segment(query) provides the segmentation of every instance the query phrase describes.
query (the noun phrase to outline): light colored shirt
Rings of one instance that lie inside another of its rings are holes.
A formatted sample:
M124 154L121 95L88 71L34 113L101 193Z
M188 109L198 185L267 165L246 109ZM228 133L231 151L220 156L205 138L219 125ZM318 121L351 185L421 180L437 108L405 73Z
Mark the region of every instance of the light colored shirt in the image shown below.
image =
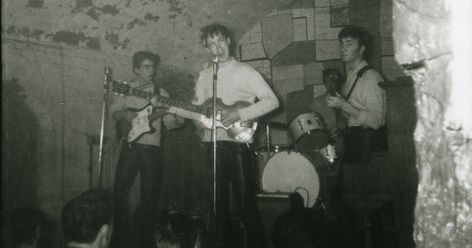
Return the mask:
M155 130L154 132L143 135L134 142L135 143L157 146L161 146L161 128L163 122L165 127L169 129L174 128L178 126L177 122L176 117L170 114L166 114L152 122L151 125ZM142 109L150 103L148 99L146 99L134 96L115 96L112 103L110 108L110 112L113 113L117 111L124 111L130 108L137 109ZM149 92L154 92L154 83L143 83L136 80L132 80L128 85L133 88ZM169 97L169 94L163 89L159 87L161 96Z
M279 106L279 102L277 98L270 87L258 72L248 65L239 62L232 58L228 61L220 64L218 72L217 89L217 97L221 99L224 104L231 105L239 101L243 101L253 103L251 106L244 108L238 110L241 120L239 121L244 121L254 119L263 115L275 109ZM194 103L200 105L213 96L213 68L211 65L200 72L195 87L195 94ZM211 141L211 129L204 129L199 134L202 141L207 142ZM230 138L223 129L217 129L217 140L236 141Z
M381 75L375 70L369 69L359 78L357 83L354 88L348 101L351 104L361 112L357 118L350 116L348 120L348 127L355 127L360 126L365 127L369 127L376 129L385 124L386 112L386 100L385 91L377 83L384 81ZM346 96L353 85L359 71L364 67L368 65L367 62L363 61L353 70L347 70L347 78L342 90L342 94Z

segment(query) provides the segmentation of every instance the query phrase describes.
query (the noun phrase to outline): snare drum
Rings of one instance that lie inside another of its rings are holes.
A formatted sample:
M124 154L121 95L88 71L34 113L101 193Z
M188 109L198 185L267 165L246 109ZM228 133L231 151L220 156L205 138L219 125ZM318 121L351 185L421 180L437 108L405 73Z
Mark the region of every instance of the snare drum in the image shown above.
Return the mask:
M306 206L313 207L317 201L320 190L320 177L317 171L316 167L310 159L304 155L300 153L292 151L280 151L282 152L275 153L267 162L264 168L262 176L262 190L269 193L287 193L298 192L303 198Z
M293 120L290 123L289 127L292 135L296 143L297 150L303 153L309 154L321 149L326 146L329 142L330 137L325 125L324 121L318 113L314 112L310 112L299 115Z

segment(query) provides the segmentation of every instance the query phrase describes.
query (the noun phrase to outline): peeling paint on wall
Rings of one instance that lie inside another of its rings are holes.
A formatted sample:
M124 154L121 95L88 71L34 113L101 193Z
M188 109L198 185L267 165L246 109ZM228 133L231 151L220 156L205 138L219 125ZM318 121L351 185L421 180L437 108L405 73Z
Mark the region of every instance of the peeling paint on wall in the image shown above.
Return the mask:
M144 17L145 21L146 20L157 22L160 18L160 16L155 15L157 16L155 16L150 13L147 13Z
M72 13L79 12L81 12L83 9L94 6L92 0L76 0L76 4L75 8L72 9Z
M118 14L120 12L117 6L115 5L111 5L107 4L101 7L99 7L95 6L91 0L76 0L76 5L71 11L72 14L79 13L81 13L87 10L85 13L93 19L98 21L99 19L100 13L107 14L114 16Z
M43 30L39 30L37 29L31 30L27 27L18 27L14 25L11 25L5 30L2 29L2 33L5 32L6 34L15 35L19 35L23 36L27 38L31 38L38 39L38 41L45 32Z
M94 10L96 9L90 8L92 9L88 9L90 10L85 13L93 19L97 21L99 21L99 14Z
M105 5L101 8L96 8L99 9L105 14L109 14L113 16L117 15L119 12L118 7L117 9L116 5Z
M136 25L141 26L146 26L146 22L140 19L136 18L135 19L128 23L127 25L127 29L133 29Z
M29 0L27 4L26 3L25 7L36 8L42 8L44 5L44 0Z
M52 36L52 40L58 42L62 42L68 44L68 45L77 46L81 45L81 42L86 43L86 46L92 49L100 49L100 46L98 38L85 36L85 34L81 32L59 31L53 35L49 35L47 36Z
M87 47L88 47L92 49L98 49L96 50L100 49L100 42L98 38L91 38L87 43Z
M128 47L131 41L128 39L127 38L122 41L120 41L120 36L112 31L108 31L105 35L105 40L109 42L109 44L111 44L114 49L118 49L118 48L123 49L127 49L130 47Z

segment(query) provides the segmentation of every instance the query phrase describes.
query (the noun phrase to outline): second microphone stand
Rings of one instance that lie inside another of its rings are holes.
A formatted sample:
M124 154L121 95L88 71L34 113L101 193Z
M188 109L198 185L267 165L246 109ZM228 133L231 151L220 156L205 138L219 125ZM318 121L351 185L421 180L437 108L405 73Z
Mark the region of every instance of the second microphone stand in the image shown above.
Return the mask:
M214 56L213 59L213 99L212 128L212 132L213 154L213 204L214 218L216 219L216 209L217 187L217 182L216 178L217 174L217 134L216 121L218 113L217 112L217 84L219 64L218 60L218 56Z

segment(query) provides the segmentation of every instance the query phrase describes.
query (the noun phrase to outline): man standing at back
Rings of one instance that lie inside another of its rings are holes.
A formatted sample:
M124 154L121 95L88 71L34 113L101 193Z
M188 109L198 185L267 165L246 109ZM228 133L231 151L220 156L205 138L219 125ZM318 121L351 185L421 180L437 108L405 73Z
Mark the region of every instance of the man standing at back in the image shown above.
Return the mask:
M242 220L248 236L249 247L265 248L267 244L256 200L256 178L253 160L254 153L248 143L252 143L252 139L246 143L233 139L223 128L218 128L216 135L217 144L216 187L216 215L212 219L212 228L215 232L216 247L231 247L230 202L230 185L234 197L231 197L239 207ZM279 104L276 96L260 74L248 65L236 61L230 54L230 47L232 43L230 32L226 27L220 24L214 23L201 29L202 33L201 39L210 55L217 61L217 97L221 99L224 104L231 105L240 102L249 102L250 106L237 109L225 110L221 111L221 121L223 125L228 126L257 118L277 108ZM213 89L214 69L210 66L200 71L195 88L195 104L202 104L213 97ZM200 137L208 149L209 174L213 175L212 156L211 130L203 128ZM213 199L213 189L209 195Z
M387 136L385 124L386 108L386 99L384 90L377 83L384 81L380 74L368 65L365 59L369 56L370 50L368 35L365 30L353 26L349 26L342 29L338 36L343 63L345 63L347 75L346 82L341 89L341 93L336 96L327 96L327 103L330 107L342 110L342 115L346 121L346 126L341 132L343 136L344 148L343 161L348 163L369 162L372 152L387 150Z

